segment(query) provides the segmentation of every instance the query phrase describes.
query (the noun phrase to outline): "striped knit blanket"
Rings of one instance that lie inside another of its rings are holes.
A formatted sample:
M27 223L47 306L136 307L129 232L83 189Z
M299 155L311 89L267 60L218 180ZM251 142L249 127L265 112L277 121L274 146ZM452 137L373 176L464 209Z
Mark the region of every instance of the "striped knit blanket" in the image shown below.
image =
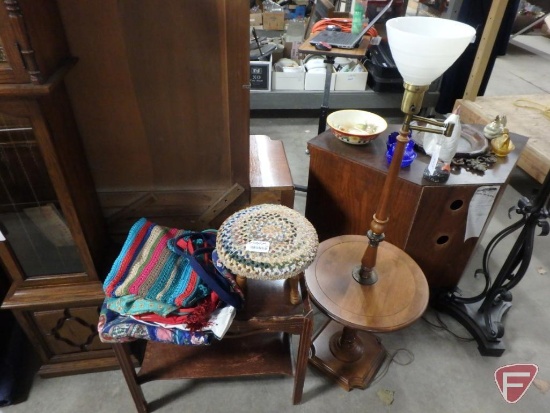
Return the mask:
M104 283L104 290L107 297L121 297L127 295L134 295L144 298L182 307L191 307L210 294L210 290L191 267L188 259L179 255L174 252L173 238L193 232L159 226L141 217L132 227L120 253L113 265Z

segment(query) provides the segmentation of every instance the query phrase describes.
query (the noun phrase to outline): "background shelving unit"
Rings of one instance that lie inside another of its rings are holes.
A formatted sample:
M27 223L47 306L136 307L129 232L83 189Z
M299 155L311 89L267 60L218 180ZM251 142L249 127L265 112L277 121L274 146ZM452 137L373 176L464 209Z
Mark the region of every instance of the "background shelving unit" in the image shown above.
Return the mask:
M252 110L303 109L319 109L322 103L323 95L323 91L272 91L270 92L251 92L250 103ZM378 93L371 90L367 90L359 92L344 92L332 91L330 95L330 108L335 109L392 109L399 108L402 100L402 93ZM437 101L438 95L437 91L427 92L423 103L428 107L433 107Z

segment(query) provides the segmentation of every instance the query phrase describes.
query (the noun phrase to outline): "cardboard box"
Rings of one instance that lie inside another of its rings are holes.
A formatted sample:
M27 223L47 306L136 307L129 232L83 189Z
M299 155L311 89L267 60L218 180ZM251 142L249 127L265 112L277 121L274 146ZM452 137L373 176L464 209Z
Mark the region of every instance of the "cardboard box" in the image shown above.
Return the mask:
M263 23L262 17L262 13L260 12L256 12L258 13L250 13L250 26L261 26Z
M363 70L362 72L357 72L353 71L347 72L337 72L335 75L336 78L335 83L335 90L348 91L362 91L366 89L368 73L366 69L363 65L360 65Z
M294 60L300 60L302 57L302 55L299 51L299 47L303 44L303 40L298 40L300 41L285 41L284 45L284 49L283 56Z
M301 65L301 71L289 72L281 72L273 71L272 76L272 90L304 90L305 84L305 68Z
M263 12L263 26L264 30L284 30L285 28L284 12Z
M324 91L325 85L326 71L320 72L322 73L316 72L307 72L306 70L305 77L304 90L311 90ZM335 84L335 73L332 73L331 81L330 90L334 90Z

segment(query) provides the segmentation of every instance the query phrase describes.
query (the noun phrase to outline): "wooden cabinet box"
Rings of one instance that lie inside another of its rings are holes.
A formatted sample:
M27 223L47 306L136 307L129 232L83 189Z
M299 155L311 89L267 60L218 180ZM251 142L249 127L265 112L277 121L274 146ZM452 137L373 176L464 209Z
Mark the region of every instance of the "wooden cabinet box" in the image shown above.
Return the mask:
M402 169L394 189L389 223L386 228L386 240L407 252L422 267L431 288L456 286L492 211L484 219L476 235L466 239L466 228L471 202L477 190L486 187L495 188L496 193L493 208L500 198L510 173L527 139L514 134L516 150L506 158L500 160L482 176L462 169L459 174L453 174L445 184L435 184L423 179L422 174L429 161L429 156L419 155L410 167ZM386 133L366 146L349 145L338 140L328 131L309 141L310 162L306 216L316 228L321 241L335 236L351 234L366 235L385 181L388 166L385 155L387 134L399 130L399 125L389 125Z
M249 31L249 5L242 1L210 0L195 2L176 0L124 0L86 1L58 0L60 13L71 51L80 60L66 78L67 87L101 205L111 238L122 242L133 222L144 216L161 225L190 229L219 226L227 215L248 204L250 199L249 172Z

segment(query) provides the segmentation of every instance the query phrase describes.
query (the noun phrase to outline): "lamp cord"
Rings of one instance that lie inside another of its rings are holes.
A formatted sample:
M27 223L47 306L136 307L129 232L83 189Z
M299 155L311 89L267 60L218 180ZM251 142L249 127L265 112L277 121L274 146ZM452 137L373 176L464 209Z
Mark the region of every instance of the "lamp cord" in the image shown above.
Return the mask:
M436 313L436 318L439 324L433 323L434 322L428 320L425 316L422 316L422 320L424 321L431 326L436 329L446 331L460 341L468 342L476 340L474 338L470 337L464 337L457 334L453 332L441 318L439 313L437 311Z
M392 363L402 366L410 365L415 359L413 352L405 348L399 348L392 352L386 351L386 358L383 365L369 385L372 386L380 381L387 373ZM459 340L467 342L474 341L474 338L468 337L463 337L453 332L440 317L439 313L436 313L436 318L439 324L434 323L430 321L423 315L422 319L431 326L437 329L446 331ZM407 355L408 359L404 361L397 360L398 355L403 353Z
M550 119L550 107L546 107L543 105L533 101L524 99L519 99L515 101L514 102L514 106L527 109L539 111L545 117L549 119Z
M378 372L369 385L371 386L377 383L386 375L389 370L390 366L392 362L401 366L406 366L411 364L414 360L414 354L409 350L405 348L399 348L392 352L386 351L386 357L383 365L378 371ZM401 353L405 353L409 358L405 361L398 361L397 356Z
M391 364L394 363L402 366L406 366L410 364L414 361L414 354L409 350L405 348L399 348L392 352L385 350L386 355L383 366L379 369L377 373L369 385L370 386L378 382L386 375L389 370ZM397 356L401 353L404 353L408 355L408 360L404 361L397 360ZM313 306L313 310L314 316L319 314L323 314L319 309ZM319 328L323 328L323 324L316 329L318 331ZM314 332L314 336L317 334Z
M392 352L385 351L387 356L383 367L381 367L377 374L370 384L369 387L379 382L388 372L391 364L394 363L402 366L406 366L412 363L415 358L413 352L405 348L399 348ZM430 321L423 315L422 319L431 326L439 330L444 330L459 340L467 342L474 341L474 338L468 337L463 337L453 332L441 318L439 313L436 313L436 318L439 324L434 323ZM407 361L398 361L397 356L401 353L405 353L409 358Z

